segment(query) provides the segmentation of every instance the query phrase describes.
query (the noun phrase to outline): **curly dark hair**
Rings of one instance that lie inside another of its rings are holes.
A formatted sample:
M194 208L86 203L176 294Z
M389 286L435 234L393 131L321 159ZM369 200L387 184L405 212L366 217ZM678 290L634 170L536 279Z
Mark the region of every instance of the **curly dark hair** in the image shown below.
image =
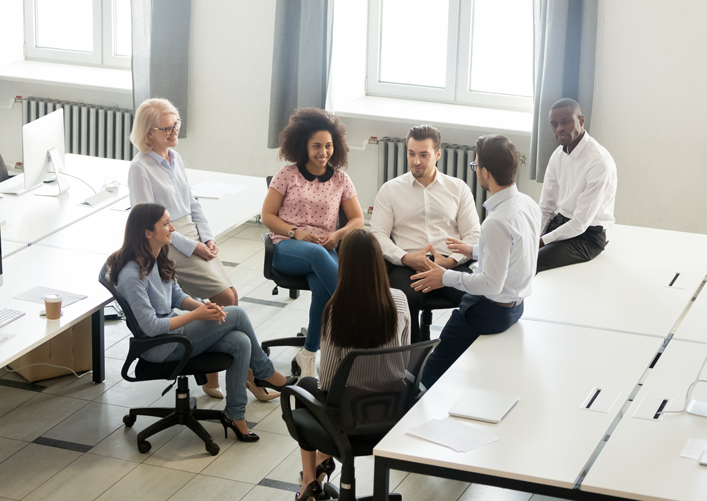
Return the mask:
M346 168L348 163L348 148L345 137L346 128L334 114L318 108L304 108L295 110L294 114L290 117L288 124L279 135L280 149L278 159L293 162L299 166L303 166L309 161L307 146L307 142L317 131L328 131L332 136L334 151L327 165L335 169Z

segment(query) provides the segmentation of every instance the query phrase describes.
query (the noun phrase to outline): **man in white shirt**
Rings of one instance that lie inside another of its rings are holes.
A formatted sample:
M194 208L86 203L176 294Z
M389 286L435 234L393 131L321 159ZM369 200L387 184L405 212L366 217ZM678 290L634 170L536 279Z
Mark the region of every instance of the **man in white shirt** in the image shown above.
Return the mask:
M410 129L406 140L409 172L387 182L381 188L375 199L370 229L380 244L388 270L390 286L402 290L407 297L411 319L411 342L421 342L418 313L424 307L425 295L411 288L411 275L427 269L425 263L428 256L445 269L454 269L458 271L470 271L466 262L469 258L461 253L450 253L445 244L447 237L457 238L471 245L478 243L479 233L479 220L471 190L464 181L444 174L437 170L436 163L441 155L441 136L439 130L432 126L420 125ZM451 307L459 305L464 293L452 288L444 288L433 292L434 298L446 301Z
M542 225L543 231L538 258L537 272L591 260L603 251L606 245L606 230L614 224L614 209L617 184L617 172L615 163L609 152L584 131L584 117L577 102L566 98L554 103L550 113L550 122L554 135L560 144L549 160L539 206L543 214Z
M524 310L523 301L531 292L538 251L536 243L540 236L541 213L536 203L528 196L519 192L514 182L518 167L518 152L511 141L500 135L486 135L476 141L476 160L472 165L481 186L489 191L490 196L484 204L489 214L482 224L478 245L471 245L453 238L446 240L450 250L477 259L470 274L447 270L427 260L426 265L429 270L412 276L414 289L428 293L443 286L452 287L465 292L460 307L455 310L440 335L440 342L429 358L423 374L422 382L429 389L479 336L504 332L520 318Z

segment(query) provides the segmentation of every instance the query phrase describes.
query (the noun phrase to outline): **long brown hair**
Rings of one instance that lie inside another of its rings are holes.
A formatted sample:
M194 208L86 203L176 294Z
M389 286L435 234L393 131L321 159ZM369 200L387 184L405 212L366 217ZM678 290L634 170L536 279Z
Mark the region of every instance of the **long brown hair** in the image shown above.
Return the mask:
M155 264L157 264L159 275L164 282L176 280L176 263L168 257L169 245L163 246L156 259L152 254L151 246L145 234L145 230L155 231L155 226L165 214L165 207L159 204L151 203L142 203L134 206L129 215L126 226L123 246L117 251L110 255L107 261L110 279L113 285L117 286L119 273L127 263L134 260L138 263L140 270L140 278L142 279L151 272Z
M322 323L322 336L329 337L332 344L339 347L348 347L362 349L379 347L392 340L396 336L397 322L397 313L391 293L383 256L376 238L364 229L355 229L348 233L341 243L338 274L338 287L324 309Z

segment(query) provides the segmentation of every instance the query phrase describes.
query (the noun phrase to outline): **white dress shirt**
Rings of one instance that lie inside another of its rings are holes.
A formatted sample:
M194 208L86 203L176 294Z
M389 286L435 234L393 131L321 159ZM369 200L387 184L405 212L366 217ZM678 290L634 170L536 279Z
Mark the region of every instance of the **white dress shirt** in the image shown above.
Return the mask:
M473 249L473 257L479 260L472 267L473 273L463 273L447 269L443 276L443 284L476 295L482 295L496 302L506 303L520 300L530 295L532 290L532 280L536 271L541 219L541 213L536 203L528 196L519 192L516 186L512 185L488 198L484 204L489 213L481 226L480 242Z
M207 242L215 239L210 229L200 204L192 195L181 157L175 150L169 149L170 162L153 151L146 153L139 152L131 162L128 175L128 182L131 206L141 203L158 203L164 206L169 211L171 220L175 221L189 215L197 228L201 242ZM198 242L188 238L175 231L172 235L172 245L186 256L191 256Z
M445 242L448 237L456 238L474 246L478 241L480 229L479 220L473 196L469 187L464 181L441 173L435 169L436 173L433 181L426 187L417 181L413 175L409 172L385 183L377 194L371 219L371 230L381 246L384 257L393 264L400 266L405 254L422 250L431 244L435 251L443 255L449 255L460 264L468 260L463 254L450 254Z
M571 220L555 230L542 236L544 244L576 237L583 233L591 226L602 226L605 230L610 228L615 221L614 214L615 198L617 186L617 172L616 165L609 152L585 132L584 136L570 154L566 153L561 145L556 149L549 160L539 205L543 215L541 230L546 231L548 223L558 212Z

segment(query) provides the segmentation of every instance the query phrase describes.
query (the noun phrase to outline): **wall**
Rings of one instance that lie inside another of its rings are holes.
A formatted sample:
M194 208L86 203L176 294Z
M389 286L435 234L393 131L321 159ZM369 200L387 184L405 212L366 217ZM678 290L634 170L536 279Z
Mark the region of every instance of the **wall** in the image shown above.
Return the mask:
M707 68L703 56L707 43L704 21L707 17L707 3L703 0L682 0L678 2L666 2L662 0L601 0L599 6L594 105L592 117L592 134L613 154L618 170L618 186L616 214L618 223L684 231L707 233L704 198L707 187L707 166L705 161L707 109L704 92L707 87Z

